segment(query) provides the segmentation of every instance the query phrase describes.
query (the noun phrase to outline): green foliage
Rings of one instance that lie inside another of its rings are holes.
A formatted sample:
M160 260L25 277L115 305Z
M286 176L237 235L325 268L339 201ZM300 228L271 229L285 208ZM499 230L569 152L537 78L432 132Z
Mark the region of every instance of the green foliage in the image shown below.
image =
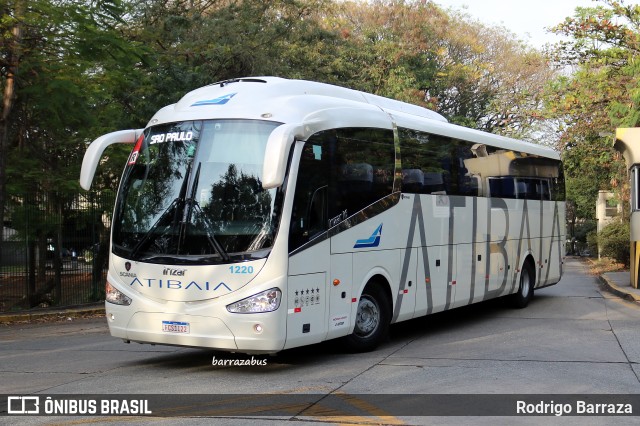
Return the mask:
M611 258L628 267L630 262L630 227L628 222L616 221L605 227L598 235L597 240L601 255L607 257Z
M43 191L74 192L78 189L77 178L85 143L105 129L101 116L103 110L113 108L101 99L105 91L101 77L107 68L111 72L130 66L140 57L135 45L121 36L119 28L126 10L119 0L105 0L93 2L54 0L30 0L26 9L24 0L17 0L6 6L14 25L20 23L21 37L14 37L11 43L3 44L2 57L7 61L14 57L12 65L18 69L15 101L8 124L9 141L6 146L8 162L7 180L10 192L33 190ZM107 125L111 129L121 126L116 121ZM120 120L125 116L118 114Z
M612 146L611 140L603 137L597 137L590 139L584 138L569 142L565 145L563 154L564 168L566 176L566 192L567 198L575 203L577 218L588 219L595 218L596 202L599 190L611 189L611 182L613 177L620 173L620 167L625 165L616 160L616 154Z
M560 76L549 86L545 99L545 115L558 121L558 149L562 151L567 180L568 198L575 200L578 218L592 218L598 190L616 190L620 199L625 203L628 190L624 184L627 180L625 165L612 148L613 140L612 136L616 127L634 127L640 125L640 69L637 59L640 48L640 6L614 0L601 0L595 8L577 8L574 16L568 18L555 28L555 32L569 37L568 41L559 44L555 50L555 59L561 65L574 67L575 72L568 76Z
M4 3L5 12L0 20L2 83L11 65L19 69L14 107L10 117L7 149L9 191L77 191L79 169L86 144L99 135L118 129L143 127L157 109L177 101L185 92L216 81L250 75L268 75L315 80L341 85L429 107L447 116L452 122L512 136L532 135L544 83L552 73L543 55L519 43L503 28L488 28L466 16L442 10L432 2L393 0L358 2L327 0L177 0L173 1L103 0L88 2L69 0L18 0ZM115 189L128 148L118 146L109 148L94 181L94 187ZM12 32L19 24L23 30L20 38ZM13 57L20 57L19 63L10 64Z
M588 242L588 235L592 233L596 232L597 223L594 219L589 221L584 221L580 223L576 226L574 237L579 241L583 243Z
M598 235L596 230L589 232L586 236L586 241L588 250L589 250L592 255L596 254L598 251Z

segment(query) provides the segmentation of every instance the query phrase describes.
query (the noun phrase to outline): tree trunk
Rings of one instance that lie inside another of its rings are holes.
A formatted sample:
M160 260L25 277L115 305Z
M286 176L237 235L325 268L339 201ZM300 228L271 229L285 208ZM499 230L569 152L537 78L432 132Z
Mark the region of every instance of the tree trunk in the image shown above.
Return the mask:
M20 59L22 39L22 20L24 13L24 0L16 0L14 12L16 19L16 23L12 31L12 40L8 44L9 50L6 55L9 61L4 87L2 102L2 110L0 116L0 259L2 259L2 253L6 199L6 158L8 153L9 123L9 117L13 108L16 94L15 90L18 67Z

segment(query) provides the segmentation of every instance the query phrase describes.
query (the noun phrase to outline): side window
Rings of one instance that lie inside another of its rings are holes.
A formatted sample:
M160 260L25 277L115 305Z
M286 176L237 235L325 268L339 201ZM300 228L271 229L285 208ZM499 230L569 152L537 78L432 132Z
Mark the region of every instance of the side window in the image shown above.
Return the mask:
M537 183L539 183L539 179L520 178L516 178L516 185L517 193L516 198L521 199L540 200L540 195L538 191Z
M445 194L451 181L451 170L450 147L448 139L427 133L409 129L401 128L399 132L402 168L402 191L407 193L430 194Z
M392 193L395 168L395 153L392 130L361 128L346 128L323 131L311 136L304 145L299 166L290 227L289 252L294 250L361 210Z
M473 156L471 143L458 140L447 137L409 129L399 128L402 168L402 192L428 194L440 194L478 196L478 178L470 175L464 162Z
M314 138L305 143L300 161L293 206L289 237L289 251L294 250L317 236L326 231L328 222L327 217L328 178L327 172L329 163L327 150L323 143L322 138Z
M489 178L488 181L490 196L498 198L516 198L516 187L515 182L513 177L497 177L495 178Z
M406 193L496 197L502 198L563 201L565 199L564 178L560 161L536 155L443 136L406 128L399 128L400 147L402 168L402 191Z
M540 179L535 182L536 188L536 192L539 197L536 199L544 200L542 201L547 201L551 200L550 188L549 187L549 180L547 179Z
M487 186L483 196L506 198L511 198L550 201L563 201L565 196L564 191L564 179L562 171L562 165L560 161L528 153L477 144L473 147L474 158L466 159L465 163L470 170L470 174L484 177Z
M550 191L551 199L555 201L565 201L566 197L565 192L565 185L563 169L562 164L558 161L555 163L557 172L556 171L557 176L552 178L550 182Z
M471 173L466 166L466 162L474 156L472 149L473 145L472 143L459 140L455 140L455 153L454 158L456 162L455 174L457 181L457 195L468 196L479 196L479 178Z
M540 178L523 178L507 176L505 177L493 177L488 179L490 195L492 197L517 199L540 200L546 201L551 200L550 188L548 179Z
M516 178L517 194L517 199L542 200L551 200L548 179L538 178Z
M393 141L393 134L392 130L374 129L337 129L336 134L336 143L330 171L330 189L329 218L333 225L392 193L395 163L395 151Z

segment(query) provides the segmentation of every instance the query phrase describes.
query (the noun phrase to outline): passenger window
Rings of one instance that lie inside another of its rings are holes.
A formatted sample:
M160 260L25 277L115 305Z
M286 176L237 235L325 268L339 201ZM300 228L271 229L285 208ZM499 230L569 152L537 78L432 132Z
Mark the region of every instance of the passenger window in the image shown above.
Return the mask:
M516 189L514 179L511 177L506 177L502 178L490 178L488 179L490 195L491 197L504 198L516 198Z
M479 187L477 177L470 176L465 164L465 160L473 156L471 149L473 144L447 137L409 129L399 128L403 180L402 187L403 192L422 194L441 194L477 196Z
M551 200L550 186L548 180L545 179L540 181L539 193L541 194L541 198L543 201L547 201Z
M304 145L298 172L290 230L289 250L291 251L312 240L349 217L384 198L392 193L395 173L395 151L392 130L361 128L354 129L346 128L320 132L310 137Z
M335 220L348 217L392 193L395 164L395 151L393 143L393 134L391 130L373 129L338 129L336 133L336 144L335 155L330 173L330 189L329 218Z
M406 193L496 197L501 198L543 200L564 200L564 181L561 162L556 160L528 153L453 138L405 128L398 128L402 168L402 191Z

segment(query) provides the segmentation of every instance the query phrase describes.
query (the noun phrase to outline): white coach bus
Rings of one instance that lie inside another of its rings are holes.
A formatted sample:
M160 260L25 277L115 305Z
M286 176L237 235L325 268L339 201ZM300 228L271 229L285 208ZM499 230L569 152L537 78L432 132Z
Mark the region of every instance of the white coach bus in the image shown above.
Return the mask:
M342 337L353 350L372 350L388 332L389 324L501 296L509 296L517 307L526 307L535 289L557 283L561 279L565 236L565 210L562 166L557 153L544 147L450 124L441 116L424 108L344 88L314 82L267 77L224 81L190 92L177 103L159 110L144 129L119 131L99 137L88 148L82 165L81 186L88 190L105 147L116 142L134 145L122 175L113 217L109 264L106 288L106 313L111 334L128 342L189 346L250 353L268 353Z

